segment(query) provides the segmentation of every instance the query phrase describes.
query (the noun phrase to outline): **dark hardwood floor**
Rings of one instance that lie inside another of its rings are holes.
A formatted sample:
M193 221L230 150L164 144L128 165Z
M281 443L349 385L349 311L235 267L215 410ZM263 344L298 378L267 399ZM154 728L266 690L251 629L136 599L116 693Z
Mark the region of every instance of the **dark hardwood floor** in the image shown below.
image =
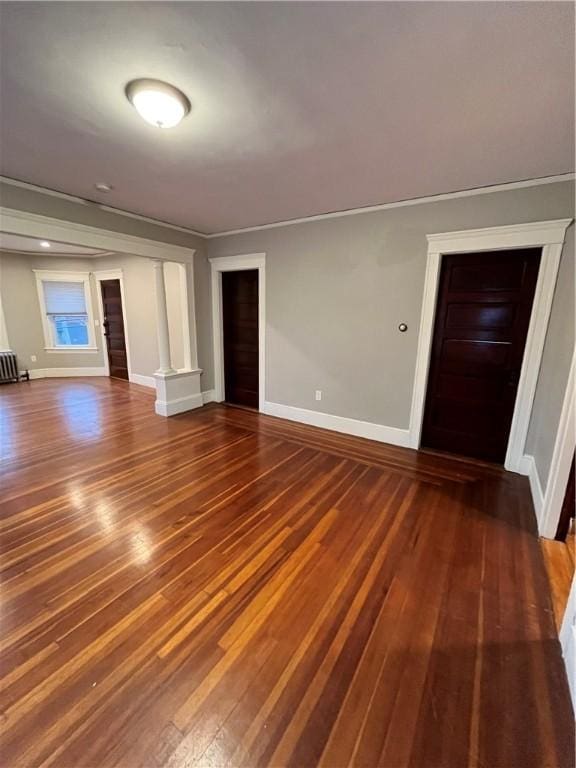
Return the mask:
M567 536L566 542L546 539L541 539L541 546L548 576L556 623L559 633L562 624L575 571L575 537L573 532Z
M477 462L395 448L216 405L168 419L154 415L152 392L117 380L46 380L0 387L2 596L1 762L3 766L171 766L297 766L411 768L555 768L574 765L573 719L548 586L526 479Z

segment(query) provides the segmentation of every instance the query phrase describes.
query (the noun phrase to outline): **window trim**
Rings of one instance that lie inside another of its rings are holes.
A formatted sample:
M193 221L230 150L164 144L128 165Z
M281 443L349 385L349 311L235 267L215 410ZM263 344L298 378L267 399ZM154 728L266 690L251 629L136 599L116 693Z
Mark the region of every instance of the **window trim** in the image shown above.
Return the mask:
M93 353L98 351L94 330L94 317L92 303L92 295L90 279L90 272L77 272L38 270L33 270L35 276L45 345L44 350L50 353L79 353L86 352ZM88 345L73 345L59 346L55 344L52 331L52 325L47 314L43 287L43 283L52 281L59 282L76 282L83 283L87 317Z

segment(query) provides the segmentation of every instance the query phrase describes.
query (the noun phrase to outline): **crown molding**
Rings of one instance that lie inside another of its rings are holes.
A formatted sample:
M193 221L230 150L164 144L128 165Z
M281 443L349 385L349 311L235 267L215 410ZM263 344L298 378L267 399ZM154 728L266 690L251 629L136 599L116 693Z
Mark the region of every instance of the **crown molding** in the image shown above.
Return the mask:
M102 211L137 220L164 228L189 234L204 239L208 236L207 235L189 228L131 212L88 199L72 195L0 175L0 182L12 186L59 198L80 205L96 208Z
M369 213L450 200L503 191L507 191L576 180L576 173L566 173L557 175L470 189L416 198L370 206L362 207L292 219L257 226L242 228L206 235L206 239L211 239L233 235L265 230L305 223L321 221L330 219Z
M508 191L576 180L576 173L568 173L474 188L410 199L319 214L248 227L207 234L196 230L120 209L100 203L7 177L0 176L0 182L13 186L60 198L85 206L91 206L103 211L138 220L161 227L189 234L205 240L283 227L310 222L314 222L411 206L457 199L503 191Z
M430 249L443 253L476 250L486 250L510 247L518 248L522 247L541 246L551 244L563 244L566 230L572 222L572 218L565 219L544 221L469 230L429 234L427 238Z
M20 235L75 245L79 245L112 252L139 256L147 258L188 262L193 260L195 249L117 232L95 227L0 206L0 232Z

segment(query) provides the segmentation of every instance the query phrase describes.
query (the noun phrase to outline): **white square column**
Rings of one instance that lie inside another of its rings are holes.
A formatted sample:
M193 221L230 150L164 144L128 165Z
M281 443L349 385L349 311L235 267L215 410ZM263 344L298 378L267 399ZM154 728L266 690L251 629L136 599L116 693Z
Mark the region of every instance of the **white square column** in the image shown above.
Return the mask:
M154 374L157 397L155 404L155 410L158 415L170 416L197 408L203 405L200 383L201 368L195 370L166 373L158 372Z
M156 296L158 349L160 366L154 375L156 386L156 394L155 410L158 415L170 416L203 406L200 381L202 370L196 367L177 371L172 366L169 331L164 265L163 260L154 260L155 286ZM186 290L182 309L187 321L185 325L187 335L196 330L188 322L190 310ZM187 354L187 364L190 365L191 355ZM187 281L187 272L184 267L183 276ZM185 339L185 344L189 347L191 339ZM196 342L194 338L194 353L196 349Z

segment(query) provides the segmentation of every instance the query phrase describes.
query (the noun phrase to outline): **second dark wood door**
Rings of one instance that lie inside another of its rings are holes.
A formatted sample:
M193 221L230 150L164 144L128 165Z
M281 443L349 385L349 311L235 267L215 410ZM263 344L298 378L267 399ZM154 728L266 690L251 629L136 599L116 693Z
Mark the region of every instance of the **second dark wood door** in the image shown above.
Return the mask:
M106 340L110 376L128 380L128 373L127 358L120 280L116 279L100 281L104 314L104 332Z
M576 505L576 457L573 457L570 470L566 489L555 539L559 541L565 541L569 532L572 519L575 515Z
M505 457L541 255L540 249L519 250L443 256L440 280L422 437L423 446L502 463Z
M222 272L223 327L224 359L225 399L229 403L259 408L259 363L258 292L258 270Z

